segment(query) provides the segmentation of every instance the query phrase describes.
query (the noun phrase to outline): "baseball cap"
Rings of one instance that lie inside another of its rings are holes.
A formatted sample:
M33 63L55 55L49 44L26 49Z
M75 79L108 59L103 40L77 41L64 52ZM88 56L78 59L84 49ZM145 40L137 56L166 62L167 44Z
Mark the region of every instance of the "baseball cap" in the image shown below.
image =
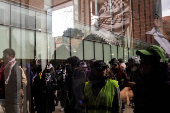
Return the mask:
M107 68L106 63L102 61L95 61L93 64L93 68L96 69L101 69L101 70L105 68Z
M140 50L136 51L136 54L139 55L143 54L144 55L155 55L160 57L160 59L161 57L164 63L166 59L166 58L164 50L160 47L155 45L151 45L153 46L149 46L146 50Z

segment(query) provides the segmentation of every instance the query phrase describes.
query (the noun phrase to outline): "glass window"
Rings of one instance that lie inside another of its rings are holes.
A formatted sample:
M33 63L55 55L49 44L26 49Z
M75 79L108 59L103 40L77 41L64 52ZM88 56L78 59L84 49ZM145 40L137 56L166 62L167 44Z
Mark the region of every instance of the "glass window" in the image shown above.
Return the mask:
M4 49L9 48L9 27L1 26L0 27L0 49L1 47L0 52L0 58L4 57L3 56L3 50L6 50Z
M34 29L35 29L35 12L34 11L23 8L21 8L21 26L25 28Z
M0 2L0 15L1 15L0 19L0 23L8 25L10 24L10 5L6 3Z
M103 52L102 43L95 43L95 59L98 60L103 60Z
M129 49L129 58L133 56L134 56L133 53L133 49Z
M108 66L109 64L110 59L111 61L110 49L110 45L106 44L104 44L104 61Z
M26 30L22 29L21 32L21 38L22 36L21 41L21 45L22 55L22 59L34 59L34 31Z
M47 30L48 32L52 32L52 15L47 15Z
M84 58L85 60L89 60L94 59L94 49L93 42L89 41L84 41Z
M58 37L57 36L55 45L56 47L56 59L68 59L66 58L70 57L70 46L69 41L70 43L70 38L68 37ZM60 40L62 40L62 44L61 41Z
M124 48L124 61L125 63L128 62L128 55L129 53L128 48Z
M51 34L49 34L47 35L48 39L48 61L52 60L53 58L54 60L54 56L52 55L54 55L55 45L55 38L51 36L53 35Z
M112 53L111 52L112 58L116 58L117 60L117 46L112 45L114 46L111 47Z
M11 5L11 25L17 26L20 27L20 7L15 6Z
M72 56L76 56L81 60L83 60L83 47L82 40L80 39L71 38L72 52Z
M48 45L47 40L47 34L45 33L40 32L36 32L36 57L38 57L40 59L47 59L47 43Z
M122 58L123 60L123 48L122 47L118 47L118 58Z
M21 41L22 43L21 38L21 30L17 28L11 28L11 43L12 41L11 46L12 48L15 52L15 58L20 59L21 59Z
M40 31L47 31L47 15L42 13L36 12L36 29Z
M37 12L36 13L36 29L41 31L41 13Z

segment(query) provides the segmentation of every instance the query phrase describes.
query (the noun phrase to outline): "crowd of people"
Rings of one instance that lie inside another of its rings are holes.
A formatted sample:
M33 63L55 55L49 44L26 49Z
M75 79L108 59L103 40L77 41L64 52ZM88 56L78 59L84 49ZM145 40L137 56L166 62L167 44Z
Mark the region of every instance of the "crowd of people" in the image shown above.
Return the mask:
M4 104L4 109L6 113L18 113L23 112L23 105L24 101L28 101L28 112L33 113L37 110L37 113L51 113L55 110L55 106L57 106L60 101L61 111L68 113L123 113L125 109L125 104L133 105L132 106L134 109L134 113L163 113L167 112L170 100L170 59L167 61L164 50L157 46L153 45L144 50L139 50L135 53L140 56L140 59L136 56L129 58L128 62L124 63L123 59L119 59L113 58L109 63L110 67L104 62L93 59L88 62L82 61L76 56L69 57L64 65L59 64L55 69L51 62L48 62L45 69L43 71L40 64L38 64L31 68L30 64L26 63L23 67L19 66L19 65L15 59L15 51L11 49L7 49L3 51L3 63L1 60L0 79L0 99L5 99ZM26 96L26 100L24 100L24 96ZM24 94L24 87L26 91Z

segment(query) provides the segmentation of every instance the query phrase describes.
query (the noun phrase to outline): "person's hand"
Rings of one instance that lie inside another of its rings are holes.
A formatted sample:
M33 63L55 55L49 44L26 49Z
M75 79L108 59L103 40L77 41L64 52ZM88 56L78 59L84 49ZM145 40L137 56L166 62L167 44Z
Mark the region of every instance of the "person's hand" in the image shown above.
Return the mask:
M81 103L83 104L79 104L81 105L79 106L86 107L86 103Z
M132 100L134 96L134 94L130 87L126 87L120 91L120 96L122 101L124 101L128 103L131 101L129 100Z

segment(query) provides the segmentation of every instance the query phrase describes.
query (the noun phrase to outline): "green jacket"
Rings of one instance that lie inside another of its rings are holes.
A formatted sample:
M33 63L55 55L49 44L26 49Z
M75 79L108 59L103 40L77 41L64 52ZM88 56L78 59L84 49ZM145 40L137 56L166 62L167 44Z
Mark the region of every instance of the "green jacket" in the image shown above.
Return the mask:
M107 79L106 85L102 87L102 88L96 98L93 97L92 84L91 82L86 82L85 89L84 88L85 96L86 97L88 101L87 105L88 113L116 113L114 112L118 113L120 112L121 104L120 100L120 96L118 84L118 81L113 80L109 79ZM114 105L114 100L117 103L115 104ZM115 107L118 110L114 110Z

